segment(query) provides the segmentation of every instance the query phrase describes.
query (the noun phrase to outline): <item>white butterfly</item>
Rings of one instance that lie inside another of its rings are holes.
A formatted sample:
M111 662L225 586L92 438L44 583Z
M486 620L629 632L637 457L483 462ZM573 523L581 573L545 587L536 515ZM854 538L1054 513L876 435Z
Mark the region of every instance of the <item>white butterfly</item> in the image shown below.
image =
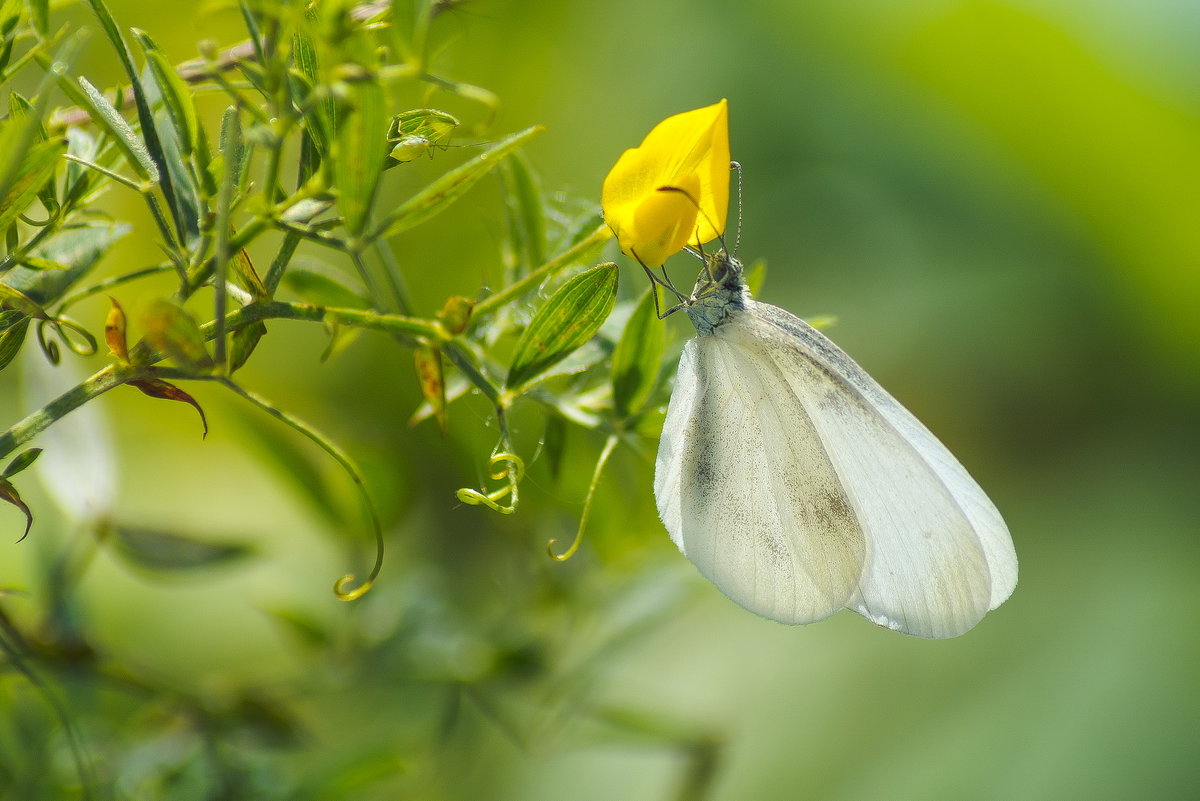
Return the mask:
M659 513L673 541L707 578L735 602L760 615L789 624L811 623L847 607L883 627L920 637L941 638L962 634L1009 597L1017 581L1017 561L1010 535L997 509L949 451L914 417L829 339L791 313L750 299L740 262L723 251L710 256L692 294L681 303L698 332L684 347L658 450L654 487Z

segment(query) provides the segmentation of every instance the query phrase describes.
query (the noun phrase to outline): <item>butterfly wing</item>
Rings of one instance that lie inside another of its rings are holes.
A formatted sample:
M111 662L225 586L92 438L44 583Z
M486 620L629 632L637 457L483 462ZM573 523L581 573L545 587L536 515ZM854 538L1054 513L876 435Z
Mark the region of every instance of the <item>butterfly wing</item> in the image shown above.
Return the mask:
M730 322L715 329L713 337L724 339L758 363L766 353L784 389L807 413L808 425L797 425L798 415L787 419L775 437L818 441L834 475L818 477L821 484L836 483L848 501L865 548L865 558L854 590L846 605L879 625L920 637L950 637L965 632L1009 596L1016 584L1017 563L1009 532L994 505L948 450L915 418L830 340L785 310L751 301L745 311L732 316ZM801 526L788 529L786 537L808 539L814 536Z
M809 623L824 618L851 602L863 567L864 543L849 501L807 411L765 349L747 349L720 336L707 335L690 340L683 351L656 461L655 489L660 515L675 544L722 592L747 609L785 623Z

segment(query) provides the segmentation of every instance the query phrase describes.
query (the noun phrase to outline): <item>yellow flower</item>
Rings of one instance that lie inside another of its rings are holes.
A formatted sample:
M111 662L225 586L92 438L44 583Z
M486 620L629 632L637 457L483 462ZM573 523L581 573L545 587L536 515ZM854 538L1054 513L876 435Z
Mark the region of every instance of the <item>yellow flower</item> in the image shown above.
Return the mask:
M669 117L654 127L638 147L625 151L605 179L602 192L602 203L605 219L616 235L622 251L650 267L658 266L686 245L698 246L723 234L727 215L730 174L727 103L724 99L715 104ZM661 191L668 187L683 191Z

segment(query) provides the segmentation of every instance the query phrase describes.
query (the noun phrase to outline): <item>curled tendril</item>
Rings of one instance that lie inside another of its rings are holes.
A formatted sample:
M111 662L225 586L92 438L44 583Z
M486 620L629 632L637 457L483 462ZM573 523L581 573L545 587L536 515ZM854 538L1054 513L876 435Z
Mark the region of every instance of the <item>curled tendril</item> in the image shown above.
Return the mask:
M370 590L379 571L377 562L377 567L372 572L368 579L358 586L348 591L344 588L355 580L355 573L347 574L336 581L334 585L334 594L339 600L346 601L352 601L364 595Z
M46 330L49 326L69 350L80 356L90 356L96 353L97 347L96 338L80 324L66 317L48 318L38 320L37 333L38 343L50 362L57 365L61 356L61 351L57 343L46 336ZM75 336L68 335L67 330Z
M607 439L595 466L575 537L567 550L560 554L556 553L554 549L557 539L551 538L546 545L546 549L550 558L560 562L565 561L573 556L581 545L591 506L599 482L605 466L618 441L617 435L610 435Z
M489 459L489 475L492 480L507 480L507 485L487 494L471 488L460 488L455 495L461 502L472 505L484 505L493 510L503 514L511 514L516 511L518 504L518 484L523 478L525 469L523 460L515 454L508 452L498 452ZM508 506L500 505L500 501L511 494L511 500Z
M334 595L342 601L351 601L361 597L370 590L380 573L384 562L385 546L382 524L361 472L353 461L336 445L300 419L276 407L264 399L247 390L228 378L216 378L220 383L241 397L287 425L313 442L335 460L352 481L369 516L374 535L376 552L374 564L365 581L357 587L346 589L355 579L355 574L345 574L334 583Z

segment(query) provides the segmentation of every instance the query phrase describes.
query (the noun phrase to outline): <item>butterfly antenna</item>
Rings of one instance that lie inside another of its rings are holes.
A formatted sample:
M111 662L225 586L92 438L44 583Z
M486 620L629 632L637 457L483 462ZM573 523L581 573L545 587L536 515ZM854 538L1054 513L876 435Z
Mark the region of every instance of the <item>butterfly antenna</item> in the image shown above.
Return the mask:
M735 234L734 255L740 248L740 244L742 232L743 214L743 189L742 166L739 162L731 161L730 166L731 170L736 172L737 180L737 190L736 194L737 202L737 222Z

